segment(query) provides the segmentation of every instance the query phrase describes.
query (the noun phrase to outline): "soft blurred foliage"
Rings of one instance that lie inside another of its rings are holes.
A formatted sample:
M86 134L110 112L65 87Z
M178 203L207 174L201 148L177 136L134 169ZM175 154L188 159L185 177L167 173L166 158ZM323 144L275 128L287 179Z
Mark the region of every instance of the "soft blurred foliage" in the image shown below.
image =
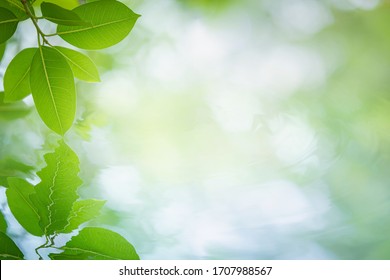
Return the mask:
M375 0L242 0L216 1L174 0L152 1L124 1L142 17L130 37L120 44L101 53L89 52L103 74L101 84L79 84L78 120L66 139L79 155L84 183L83 193L108 200L105 213L93 223L113 228L134 244L143 259L389 259L390 203L389 175L390 156L390 37L388 22L390 2ZM37 180L29 173L42 167L42 155L53 148L57 140L40 121L34 108L28 113L24 108L33 104L30 97L22 104L7 107L0 102L0 166L11 176L30 176L30 180ZM27 25L18 30L18 39L9 44L1 65L0 76L12 56L29 42ZM18 244L25 248L40 241L25 237L15 222L8 230L15 236L19 236ZM7 212L2 190L3 212ZM20 118L8 117L21 111ZM15 108L11 115L5 108Z

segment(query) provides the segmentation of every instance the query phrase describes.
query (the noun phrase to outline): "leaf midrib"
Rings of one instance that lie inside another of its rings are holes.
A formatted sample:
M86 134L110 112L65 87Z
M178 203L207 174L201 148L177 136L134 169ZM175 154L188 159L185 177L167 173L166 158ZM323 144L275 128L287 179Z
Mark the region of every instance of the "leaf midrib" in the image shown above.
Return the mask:
M26 77L30 71L31 66L29 67L28 67L27 71L23 74L22 78L18 81L14 88L10 91L9 95L13 96L12 95L13 93L23 81ZM9 99L5 100L8 101L8 100Z
M76 247L67 247L65 246L60 248L64 250L78 251L86 253L90 253L95 255L100 256L114 260L120 260L122 259L112 257L112 256L107 255L94 251L84 249Z
M3 24L11 23L16 22L20 21L19 20L18 18L12 18L14 19L3 20L5 21L0 21L0 25Z
M122 22L130 20L135 17L133 16L131 17L129 17L122 19L114 21L112 21L104 23L81 29L72 30L60 32L57 32L57 35L64 35L76 33L90 30L98 28L105 26Z
M63 129L61 121L59 115L58 111L54 98L50 81L48 75L45 60L44 62L43 50L41 46L39 49L41 56L42 63L44 71L47 84L49 89L51 100L53 104L58 122L60 127L61 133L62 135L63 133Z
M81 23L85 22L81 19L68 19L58 18L47 16L45 16L45 19L52 21L54 20L56 21L69 22L73 22Z
M18 188L13 188L22 198L33 211L38 218L38 221L40 217L32 203L29 202L19 190Z
M11 258L18 260L22 260L24 259L19 256L7 254L0 254L0 257L8 258L6 257Z

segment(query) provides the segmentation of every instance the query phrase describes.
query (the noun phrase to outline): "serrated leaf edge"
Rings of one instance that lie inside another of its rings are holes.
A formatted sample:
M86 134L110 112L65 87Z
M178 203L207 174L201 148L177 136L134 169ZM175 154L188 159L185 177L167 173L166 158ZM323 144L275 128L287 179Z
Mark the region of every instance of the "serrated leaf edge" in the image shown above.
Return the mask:
M79 209L76 212L72 210L71 214L68 217L67 222L68 222L66 226L60 231L66 231L68 226L70 226L71 222L72 219L77 217L79 213L81 213L84 209L88 209L93 208L94 205L92 204L88 207L89 206L84 206ZM73 209L73 205L74 206L76 202L74 202L72 206Z

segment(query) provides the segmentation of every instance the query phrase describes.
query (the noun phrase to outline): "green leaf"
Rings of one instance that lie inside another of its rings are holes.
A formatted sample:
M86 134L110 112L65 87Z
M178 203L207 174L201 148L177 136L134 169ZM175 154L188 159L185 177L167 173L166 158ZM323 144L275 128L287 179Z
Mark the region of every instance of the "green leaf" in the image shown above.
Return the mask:
M78 6L79 4L78 0L45 0L45 2L55 3L56 4L64 8L68 9L72 9ZM38 0L34 2L34 5L38 6L44 1L42 0Z
M12 12L4 8L0 7L0 43L2 43L8 40L15 33L19 20Z
M9 10L20 20L24 20L28 19L28 15L26 13L23 5L20 0L1 0L0 2L0 6ZM29 6L31 9L31 11L33 11L31 7L30 4Z
M0 259L3 260L23 260L24 256L23 254L17 246L13 241L13 240L8 237L5 233L1 232L0 233Z
M0 232L1 232L5 233L7 228L7 223L2 212L0 212Z
M18 53L10 63L5 73L4 78L4 90L5 94L4 101L7 102L11 102L23 99L25 97L31 92L30 85L30 69L33 57L36 54L37 48L27 48Z
M61 140L60 144L54 152L46 154L44 157L47 166L36 174L41 178L41 182L35 188L35 194L31 194L31 200L37 208L41 219L39 223L45 235L50 235L62 231L68 224L68 218L71 212L74 203L78 197L76 191L83 181L78 177L79 169L79 160L76 154Z
M4 55L6 47L6 43L2 43L4 44L0 44L0 63Z
M71 49L57 46L56 48L67 60L72 70L75 77L82 80L89 82L99 82L100 80L99 74L97 69L95 65L91 59L87 56L81 53Z
M100 214L101 209L106 202L101 200L87 199L89 200L84 200L76 201L73 205L72 210L68 218L68 223L65 228L60 232L65 233L69 233L78 228L82 224L96 217Z
M80 18L87 22L91 23L91 26L71 26L59 25L57 28L57 33L62 39L75 46L84 49L101 49L109 47L118 43L126 37L132 29L139 15L135 13L125 5L117 1L111 0L113 1L98 1L85 4L78 7L73 10Z
M77 14L72 11L66 9L53 3L43 2L41 5L41 9L43 17L48 20L58 24L73 26L87 25L87 23L80 18Z
M0 120L11 120L20 118L25 116L30 113L31 109L30 107L29 107L23 102L22 101L9 104L3 102L4 96L4 92L0 92Z
M43 232L39 225L40 216L37 209L29 197L36 192L33 186L27 182L19 178L8 178L9 187L6 192L9 207L12 213L19 223L30 233L36 236L42 236Z
M126 239L117 233L106 229L89 227L81 230L78 235L73 237L66 245L61 248L64 252L57 254L51 254L48 256L52 259L59 260L69 259L74 260L138 260L139 257L134 248Z
M45 47L41 47L36 53L32 62L30 74L30 85L35 104L39 115L47 126L58 134L64 135L71 126L75 117L76 105L76 96L73 73L65 58L53 48Z

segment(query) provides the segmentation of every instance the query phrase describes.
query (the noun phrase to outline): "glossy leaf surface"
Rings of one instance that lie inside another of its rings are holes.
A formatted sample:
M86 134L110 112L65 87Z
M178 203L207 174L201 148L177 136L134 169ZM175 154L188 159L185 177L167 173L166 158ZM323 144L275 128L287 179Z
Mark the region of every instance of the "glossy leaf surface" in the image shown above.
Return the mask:
M41 5L41 9L43 17L48 20L58 24L73 26L87 25L87 23L80 18L77 14L72 11L66 9L53 3L45 2L44 1Z
M9 207L12 213L19 223L30 233L36 236L42 236L43 232L39 225L40 218L37 209L31 200L30 196L35 193L34 187L27 182L19 178L9 178L8 180L9 186L6 192Z
M67 60L72 70L75 77L82 80L89 82L99 82L100 80L99 74L97 69L95 65L91 59L87 56L77 51L67 48L58 46L54 48L56 48Z
M91 23L91 26L71 26L59 25L57 29L59 36L69 43L77 47L84 49L101 49L109 47L118 43L126 37L132 29L139 16L122 3L113 0L111 1L98 1L85 4L78 7L73 10L80 18L89 23Z
M30 82L31 89L35 104L39 114L42 119L47 126L58 134L63 135L71 126L75 117L76 105L76 95L73 74L71 69L64 57L53 48L45 47L41 47L36 53L33 59L31 67Z
M4 90L5 94L4 101L7 102L11 102L23 99L25 97L31 92L30 85L30 73L31 63L34 56L36 54L37 48L27 48L18 53L10 63L5 73L4 78Z

